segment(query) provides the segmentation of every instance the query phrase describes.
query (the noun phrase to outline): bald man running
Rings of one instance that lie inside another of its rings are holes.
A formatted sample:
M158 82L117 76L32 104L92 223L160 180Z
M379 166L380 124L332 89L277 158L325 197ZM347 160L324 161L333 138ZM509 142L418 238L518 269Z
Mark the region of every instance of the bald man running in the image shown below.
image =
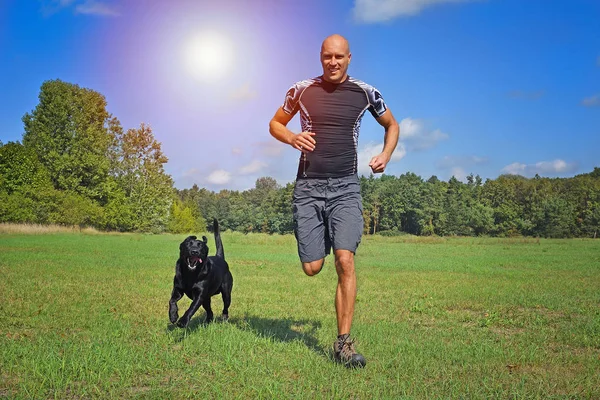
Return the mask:
M293 197L293 215L299 256L305 275L314 276L321 271L325 258L333 248L338 282L335 297L338 337L333 346L335 360L349 367L365 367L366 359L357 352L350 334L356 297L356 280L354 256L362 237L363 228L362 203L357 167L357 151L360 122L365 112L369 111L385 131L382 152L371 159L369 165L374 173L383 173L398 142L399 126L377 89L361 81L348 76L347 71L351 58L348 41L340 35L332 35L323 40L320 56L323 72L322 76L298 82L288 90L283 105L279 108L270 122L270 133L276 139L300 151L299 163ZM288 129L287 124L299 111L302 132L295 134Z

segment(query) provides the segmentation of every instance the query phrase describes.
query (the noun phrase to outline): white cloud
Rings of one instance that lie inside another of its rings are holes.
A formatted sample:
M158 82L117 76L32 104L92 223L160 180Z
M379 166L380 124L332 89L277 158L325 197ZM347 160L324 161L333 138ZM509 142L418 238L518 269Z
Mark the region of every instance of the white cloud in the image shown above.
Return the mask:
M410 118L404 118L400 123L400 141L407 143L409 150L419 151L428 149L433 147L440 141L448 139L450 136L438 129L429 131L425 125L424 121Z
M383 143L375 143L371 142L361 147L358 151L358 174L361 175L368 176L373 172L369 166L370 160L375 156L381 153L383 147ZM402 143L398 143L398 144L388 164L388 165L393 162L398 161L406 155L406 151Z
M104 1L88 0L52 0L48 1L42 1L42 6L41 10L44 16L49 16L63 9L70 8L72 7L74 14L105 16L119 16L120 14L114 6Z
M251 100L255 99L258 95L257 91L251 87L249 83L245 83L240 87L233 91L229 95L230 99L235 100Z
M265 162L259 160L255 160L250 163L250 164L243 166L239 169L239 173L243 175L247 175L259 172L268 166Z
M509 174L527 176L532 176L536 174L543 175L551 175L556 174L571 173L577 171L577 165L574 163L568 163L561 159L557 159L553 161L544 161L533 164L526 164L515 162L503 168L501 172Z
M419 14L423 9L437 4L446 3L456 3L478 1L476 0L355 0L355 5L353 9L353 16L356 21L366 23L372 23L389 21L395 18L403 16L413 16Z
M591 96L583 99L581 103L582 105L587 107L600 106L600 94L596 94L596 95Z
M230 173L224 170L220 169L219 170L215 170L210 173L206 179L208 183L216 185L224 185L230 182L232 178Z
M75 10L75 14L95 15L100 16L118 16L121 14L114 7L106 3L101 2L92 0L87 0L82 3L76 5Z
M238 155L242 155L243 153L243 149L238 147L234 147L236 148L232 148L231 151L232 154L237 156Z
M455 177L456 179L465 183L467 175L465 171L462 167L453 167L451 170L451 175Z

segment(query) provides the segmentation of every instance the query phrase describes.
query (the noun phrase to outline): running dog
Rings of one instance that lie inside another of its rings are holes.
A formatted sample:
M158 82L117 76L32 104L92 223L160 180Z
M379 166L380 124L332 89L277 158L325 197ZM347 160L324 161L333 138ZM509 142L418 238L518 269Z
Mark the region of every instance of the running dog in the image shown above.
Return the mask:
M180 245L180 255L176 264L174 282L172 293L169 303L169 316L170 322L182 328L187 327L191 318L202 304L206 312L206 323L213 321L213 312L211 308L211 297L221 293L224 306L222 316L224 320L228 320L228 311L231 301L231 294L233 283L233 278L225 258L217 220L213 219L213 223L216 249L216 256L208 256L209 249L207 245L207 239L204 235L200 241L196 236L188 236ZM193 301L182 317L178 321L178 308L177 303L185 294Z

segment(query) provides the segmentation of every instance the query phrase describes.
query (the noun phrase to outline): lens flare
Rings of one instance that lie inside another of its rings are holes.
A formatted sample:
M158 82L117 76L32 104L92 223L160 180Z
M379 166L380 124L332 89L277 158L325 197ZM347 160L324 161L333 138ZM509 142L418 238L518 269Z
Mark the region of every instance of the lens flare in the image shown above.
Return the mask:
M185 67L188 72L197 79L207 81L211 81L223 77L231 70L234 52L232 43L228 37L218 32L203 32L193 37L187 44L184 49Z

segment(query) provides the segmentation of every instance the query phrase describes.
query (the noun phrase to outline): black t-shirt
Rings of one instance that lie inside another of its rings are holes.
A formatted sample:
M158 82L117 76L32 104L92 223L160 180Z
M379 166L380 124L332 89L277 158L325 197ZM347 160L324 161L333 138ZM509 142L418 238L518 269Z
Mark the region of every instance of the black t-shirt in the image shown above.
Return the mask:
M317 143L314 151L301 154L298 168L297 179L308 178L325 178L349 176L357 173L357 153L359 130L362 117L367 109L376 118L381 117L387 109L386 105L379 91L373 87L359 80L349 77L343 83L335 84L326 81L320 77L297 82L288 90L282 109L288 114L293 115L299 111L302 131L315 132L314 137Z

